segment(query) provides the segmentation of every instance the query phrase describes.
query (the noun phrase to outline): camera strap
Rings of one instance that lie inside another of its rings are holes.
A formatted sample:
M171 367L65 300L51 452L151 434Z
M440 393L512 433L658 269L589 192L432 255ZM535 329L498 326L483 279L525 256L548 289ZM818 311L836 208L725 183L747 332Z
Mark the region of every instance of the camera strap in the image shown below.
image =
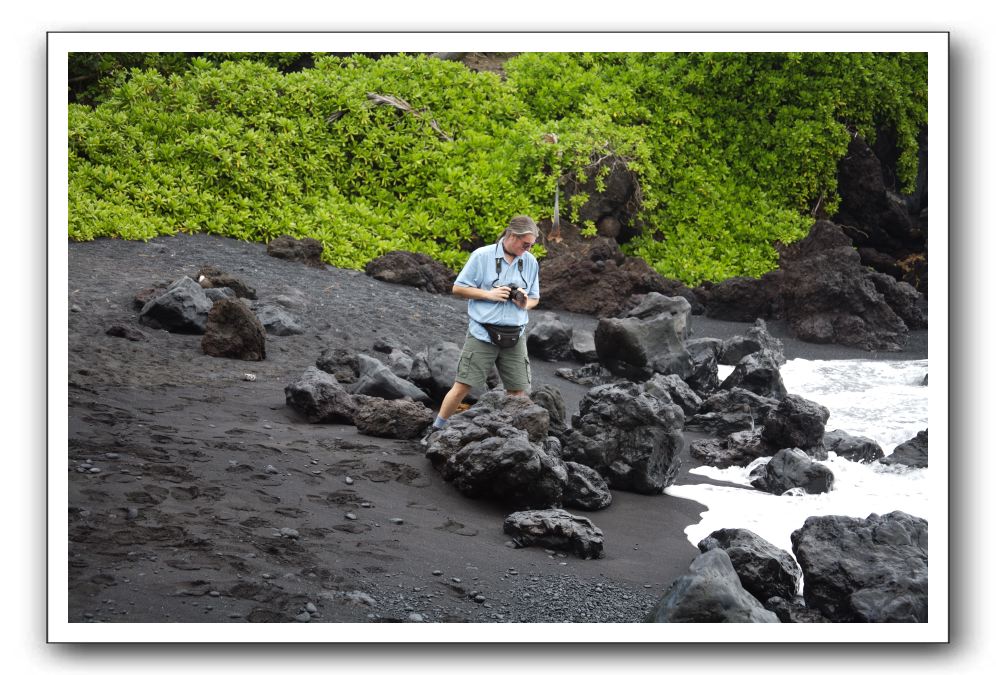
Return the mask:
M519 273L524 285L528 285L524 277L524 260L520 257L517 265ZM496 281L500 280L501 272L501 264L502 258L497 257L495 258L496 274Z

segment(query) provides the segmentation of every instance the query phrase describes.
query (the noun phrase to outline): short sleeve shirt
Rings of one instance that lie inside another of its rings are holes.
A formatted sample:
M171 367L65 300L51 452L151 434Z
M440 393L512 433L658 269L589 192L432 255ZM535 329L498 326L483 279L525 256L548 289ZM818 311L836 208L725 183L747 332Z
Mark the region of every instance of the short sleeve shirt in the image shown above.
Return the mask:
M455 280L455 285L488 290L498 286L517 285L531 298L539 298L539 265L535 257L527 251L509 263L504 259L503 238L497 244L485 246L475 250ZM528 311L518 308L512 301L500 302L471 299L468 303L469 331L472 336L486 342L490 341L482 324L494 324L510 326L520 326L523 333L528 320Z

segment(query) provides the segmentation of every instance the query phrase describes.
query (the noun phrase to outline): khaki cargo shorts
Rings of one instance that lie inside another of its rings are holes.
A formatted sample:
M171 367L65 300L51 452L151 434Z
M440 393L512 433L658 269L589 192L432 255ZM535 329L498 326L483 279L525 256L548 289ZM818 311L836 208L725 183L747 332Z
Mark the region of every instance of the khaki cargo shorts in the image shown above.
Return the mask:
M529 391L531 382L530 364L526 347L526 335L522 336L514 347L502 349L491 343L482 341L468 334L458 363L456 381L476 388L487 389L486 380L493 366L497 366L498 371L506 391Z

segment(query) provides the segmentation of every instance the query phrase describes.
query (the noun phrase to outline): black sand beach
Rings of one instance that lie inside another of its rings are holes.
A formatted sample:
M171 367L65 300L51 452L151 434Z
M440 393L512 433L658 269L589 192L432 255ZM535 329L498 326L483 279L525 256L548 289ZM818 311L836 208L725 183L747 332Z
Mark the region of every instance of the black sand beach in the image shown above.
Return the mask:
M697 553L683 531L698 520L702 505L687 500L614 491L611 507L587 515L605 534L605 557L586 561L534 548L514 549L501 529L505 511L494 503L466 499L434 471L417 442L366 437L351 426L308 423L285 403L284 390L330 346L370 353L376 340L389 337L415 350L443 341L461 343L467 326L464 301L377 281L360 272L331 268L317 269L267 256L265 245L201 235L183 235L144 242L109 240L68 244L68 621L143 622L383 621L470 622L638 622ZM175 334L140 326L133 298L140 290L196 273L203 265L212 265L253 285L261 301L280 302L300 320L304 334L267 337L267 360L252 362L210 357L201 352L201 336ZM873 353L838 346L805 344L789 337L779 323L769 323L770 332L784 341L786 358L927 358L926 330L913 333L907 352ZM557 369L578 364L533 361L534 384L552 384L561 390L571 415L586 389L554 375ZM727 337L745 332L750 325L717 321L692 317L693 337ZM115 324L142 330L147 337L137 342L105 334ZM557 312L561 320L593 330L595 318ZM695 465L686 452L678 484L706 480L687 472Z

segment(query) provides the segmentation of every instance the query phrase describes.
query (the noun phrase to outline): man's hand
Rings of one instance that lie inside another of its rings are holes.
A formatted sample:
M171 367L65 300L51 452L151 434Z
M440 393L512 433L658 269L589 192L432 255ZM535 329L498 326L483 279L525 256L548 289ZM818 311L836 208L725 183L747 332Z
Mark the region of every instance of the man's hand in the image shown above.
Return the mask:
M507 286L500 286L492 289L488 292L488 299L494 302L503 302L507 301L510 295L511 291Z
M520 291L517 295L513 300L513 302L518 308L523 309L527 309L528 299L526 295Z

